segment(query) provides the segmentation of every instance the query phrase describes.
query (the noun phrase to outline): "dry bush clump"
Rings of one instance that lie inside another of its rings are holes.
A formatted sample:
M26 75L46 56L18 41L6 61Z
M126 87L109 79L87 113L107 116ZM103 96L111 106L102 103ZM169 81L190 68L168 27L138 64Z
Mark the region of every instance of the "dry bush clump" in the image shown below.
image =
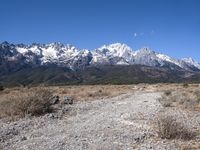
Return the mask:
M189 84L185 83L183 85L184 88L188 88L189 86Z
M164 93L161 98L159 98L160 103L164 106L162 107L172 107L173 105L172 91L168 90L166 91L164 91Z
M109 93L100 89L100 90L88 92L87 93L89 97L94 97L92 98L99 97L106 97L110 95Z
M158 127L158 133L159 137L163 138L164 139L178 139L189 140L193 139L196 135L196 132L192 131L192 130L189 123L187 119L181 119L177 117L179 116L164 114L159 116L157 121Z
M185 142L184 145L182 142L179 147L180 147L180 150L200 150L200 143L198 142L191 142L191 144L189 140L189 143Z
M163 93L167 96L168 96L172 94L172 91L168 90Z
M44 88L38 87L40 88L26 89L27 90L23 89L22 90L15 93L11 93L7 95L0 99L0 118L4 117L19 118L24 117L27 115L31 115L36 116L41 115L47 113L51 111L51 102L52 92L49 90Z
M168 91L165 91L161 98L159 100L164 107L174 107L172 106L180 107L184 109L195 110L197 110L199 105L200 105L200 91L198 90L190 89L185 90L181 89L182 90L177 90L172 92Z

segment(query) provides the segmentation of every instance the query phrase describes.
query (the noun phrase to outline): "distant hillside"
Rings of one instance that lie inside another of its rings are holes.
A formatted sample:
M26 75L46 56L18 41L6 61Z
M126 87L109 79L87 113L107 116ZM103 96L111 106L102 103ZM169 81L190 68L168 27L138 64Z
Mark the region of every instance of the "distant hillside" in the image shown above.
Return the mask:
M191 58L186 58L178 60L163 54L154 51L148 48L143 48L136 51L125 44L117 43L103 46L94 50L80 50L69 44L65 45L61 43L41 44L37 44L35 43L30 45L20 44L13 44L6 42L0 43L0 84L7 86L36 85L40 84L51 85L80 84L120 84L145 83L172 82L200 82L200 64Z
M40 84L49 85L55 85L78 84L126 84L145 83L149 83L172 82L200 82L200 73L191 72L187 72L183 70L171 70L164 68L152 67L141 65L132 65L128 66L105 66L87 67L84 69L74 71L63 67L51 66L44 66L36 67L32 68L27 66L22 68L18 70L12 71L6 74L0 76L0 84L7 86L17 86L36 85Z

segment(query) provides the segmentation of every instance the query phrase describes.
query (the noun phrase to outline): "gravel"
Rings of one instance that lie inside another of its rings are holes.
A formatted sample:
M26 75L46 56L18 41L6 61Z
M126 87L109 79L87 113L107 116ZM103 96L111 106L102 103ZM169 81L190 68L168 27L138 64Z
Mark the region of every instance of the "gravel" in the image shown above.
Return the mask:
M161 96L161 93L151 92L143 92L138 92L125 94L112 98L81 102L76 102L72 105L64 105L54 113L39 117L25 118L16 122L6 123L0 120L0 137L1 147L6 150L61 150L119 150L124 149L128 150L130 149L147 150L151 149L156 150L163 150L167 149L172 150L178 149L178 146L176 142L158 139L157 133L155 130L154 125L155 119L159 113L163 108L157 99Z

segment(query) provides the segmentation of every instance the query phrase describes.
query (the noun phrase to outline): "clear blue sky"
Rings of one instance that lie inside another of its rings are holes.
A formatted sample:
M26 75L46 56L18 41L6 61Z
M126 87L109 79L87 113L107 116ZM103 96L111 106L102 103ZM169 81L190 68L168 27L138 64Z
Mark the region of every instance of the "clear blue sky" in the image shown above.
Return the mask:
M99 47L104 44L119 42L125 43L130 46L135 50L142 47L147 46L153 49L177 58L191 56L200 62L200 0L0 0L0 42L5 41L16 43L24 43L29 44L34 42L43 43L48 43L56 41L72 44L80 48L84 48L93 49Z

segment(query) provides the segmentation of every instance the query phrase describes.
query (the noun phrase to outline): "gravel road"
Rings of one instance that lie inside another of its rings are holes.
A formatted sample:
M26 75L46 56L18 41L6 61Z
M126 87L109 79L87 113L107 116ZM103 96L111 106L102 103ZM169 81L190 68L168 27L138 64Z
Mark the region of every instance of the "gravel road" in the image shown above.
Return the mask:
M135 92L121 95L113 98L82 102L77 102L73 105L69 106L63 106L63 109L58 111L55 113L46 115L41 117L29 118L23 119L19 121L7 124L7 123L0 122L0 135L2 148L6 150L79 150L110 150L133 149L144 150L153 149L158 150L171 149L169 150L177 149L176 144L170 143L170 144L162 140L158 141L156 132L152 122L154 122L158 113L162 108L158 100L162 93L152 92Z

